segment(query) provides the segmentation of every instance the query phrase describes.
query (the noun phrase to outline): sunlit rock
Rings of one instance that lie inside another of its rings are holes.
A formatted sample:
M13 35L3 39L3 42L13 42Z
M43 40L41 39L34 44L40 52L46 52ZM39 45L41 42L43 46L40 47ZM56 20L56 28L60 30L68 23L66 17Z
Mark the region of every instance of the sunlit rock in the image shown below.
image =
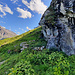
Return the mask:
M58 50L62 50L64 52L68 55L75 54L75 0L52 0L52 1L49 8L46 10L41 19L39 25L43 26L42 27L42 31L45 38L48 43L47 42L47 47L45 47L49 49L52 48L57 48Z

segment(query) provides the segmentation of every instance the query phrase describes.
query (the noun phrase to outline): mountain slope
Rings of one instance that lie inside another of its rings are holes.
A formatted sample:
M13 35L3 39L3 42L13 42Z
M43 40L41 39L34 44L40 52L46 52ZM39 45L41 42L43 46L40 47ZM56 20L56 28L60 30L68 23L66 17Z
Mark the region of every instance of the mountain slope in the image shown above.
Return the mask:
M0 39L8 38L16 36L16 33L13 32L4 28L0 26Z
M37 47L46 46L47 42L45 41L43 37L41 37L42 33L41 35L41 29L42 31L41 27L37 27L39 28L34 29L23 34L13 38L13 42L11 38L10 38L9 42L0 48L0 62L4 62L4 63L0 65L0 75L70 75L68 74L73 75L75 75L75 65L74 67L75 63L75 57L74 55L70 56L65 55L63 52L59 52L55 49L53 49L49 50L45 48L41 51L38 50L38 51L33 48ZM21 52L21 50L19 50L23 47L20 47L21 43L24 43L22 42L27 42L25 43L29 45L29 47L25 49ZM7 39L2 40L7 42L9 38ZM2 44L4 44L3 42Z

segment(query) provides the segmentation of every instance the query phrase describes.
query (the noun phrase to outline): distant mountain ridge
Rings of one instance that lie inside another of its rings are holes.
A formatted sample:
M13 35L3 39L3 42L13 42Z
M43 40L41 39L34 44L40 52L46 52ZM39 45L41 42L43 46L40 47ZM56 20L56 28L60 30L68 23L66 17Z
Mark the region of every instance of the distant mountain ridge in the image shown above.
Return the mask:
M17 35L17 34L11 31L4 28L5 27L0 26L0 40L7 38L13 37Z

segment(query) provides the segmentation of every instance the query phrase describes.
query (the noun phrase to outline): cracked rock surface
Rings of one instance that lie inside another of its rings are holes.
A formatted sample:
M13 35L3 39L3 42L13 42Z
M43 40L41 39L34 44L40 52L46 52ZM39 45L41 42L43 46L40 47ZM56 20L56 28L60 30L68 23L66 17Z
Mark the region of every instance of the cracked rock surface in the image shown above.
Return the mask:
M52 1L49 8L46 10L41 19L39 25L43 26L42 27L42 32L46 40L48 41L47 46L48 49L53 48L57 48L58 50L62 50L64 52L68 55L70 55L75 54L75 0L52 0Z

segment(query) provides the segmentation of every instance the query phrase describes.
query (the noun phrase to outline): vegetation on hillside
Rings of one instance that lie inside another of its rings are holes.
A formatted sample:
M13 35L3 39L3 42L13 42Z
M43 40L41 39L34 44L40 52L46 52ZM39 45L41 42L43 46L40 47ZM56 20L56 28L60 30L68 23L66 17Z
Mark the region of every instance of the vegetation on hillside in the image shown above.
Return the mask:
M62 52L59 52L55 49L51 49L49 50L45 48L41 51L37 51L33 49L36 47L46 46L47 43L46 42L44 39L44 38L41 37L41 27L39 27L35 29L27 32L19 36L13 38L7 39L2 40L2 44L1 43L0 41L0 44L3 45L5 46L2 47L0 49L0 60L1 62L5 60L5 62L4 63L0 65L0 75L75 75L75 55L69 56L68 56ZM23 42L27 42L25 43L29 44L29 48L23 50L23 52L20 52L21 46L20 48L20 44ZM6 40L7 44L5 44L5 45L4 44ZM7 52L10 50L10 53ZM33 41L34 40L36 41Z

